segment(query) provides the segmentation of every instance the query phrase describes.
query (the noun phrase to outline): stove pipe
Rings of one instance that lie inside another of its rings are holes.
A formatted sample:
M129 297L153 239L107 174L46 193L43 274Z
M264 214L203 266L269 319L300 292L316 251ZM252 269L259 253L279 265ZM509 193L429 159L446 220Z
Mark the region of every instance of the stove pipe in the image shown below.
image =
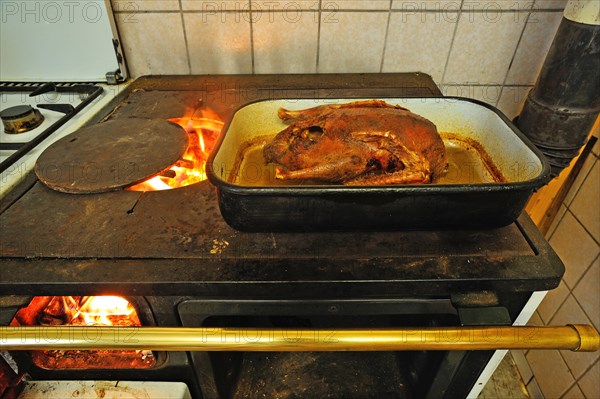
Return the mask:
M552 176L557 176L571 161L578 154L595 122L600 109L600 2L596 0L570 0L565 9L564 15L534 88L530 92L521 113L515 123L544 154L549 160Z

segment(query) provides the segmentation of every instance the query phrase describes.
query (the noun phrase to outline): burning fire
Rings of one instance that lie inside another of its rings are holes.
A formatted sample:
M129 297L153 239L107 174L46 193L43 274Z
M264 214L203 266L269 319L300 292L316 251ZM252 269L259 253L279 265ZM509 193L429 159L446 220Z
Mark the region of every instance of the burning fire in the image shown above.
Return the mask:
M123 298L115 296L94 296L92 297L88 297L82 304L78 314L77 313L76 318L80 318L86 325L102 325L109 326L114 324L111 319L130 319L135 310L129 302Z
M177 188L200 182L207 179L205 170L207 159L223 126L223 122L215 112L208 108L189 112L184 117L169 119L170 122L176 123L185 129L189 137L189 146L182 158L169 168L158 175L138 184L129 187L128 190L135 191L157 191Z
M28 312L29 316L21 321L26 325L75 325L128 326L142 326L133 305L124 298L116 296L55 296L53 297L36 297L32 302L31 308L39 311ZM29 320L28 317L38 318Z
M56 325L71 326L105 326L140 327L141 323L135 308L130 302L123 298L114 296L38 296L33 298L28 306L19 310L11 322L10 326L52 326ZM38 367L49 370L58 369L105 369L146 368L151 367L156 363L156 359L152 351L143 349L114 351L108 350L57 350L39 350L30 352L32 362Z

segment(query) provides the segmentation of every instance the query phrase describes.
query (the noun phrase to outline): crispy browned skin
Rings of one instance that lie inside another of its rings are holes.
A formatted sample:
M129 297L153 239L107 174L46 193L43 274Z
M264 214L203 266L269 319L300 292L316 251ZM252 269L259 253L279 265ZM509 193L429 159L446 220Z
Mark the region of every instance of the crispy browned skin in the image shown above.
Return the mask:
M339 105L329 105L298 111L279 110L279 118L286 120L297 120L275 137L273 141L265 146L263 153L267 162L277 164L277 177L283 179L314 179L328 182L355 185L371 185L429 183L436 176L443 175L447 163L444 145L433 123L399 106L393 106L381 101L372 100Z

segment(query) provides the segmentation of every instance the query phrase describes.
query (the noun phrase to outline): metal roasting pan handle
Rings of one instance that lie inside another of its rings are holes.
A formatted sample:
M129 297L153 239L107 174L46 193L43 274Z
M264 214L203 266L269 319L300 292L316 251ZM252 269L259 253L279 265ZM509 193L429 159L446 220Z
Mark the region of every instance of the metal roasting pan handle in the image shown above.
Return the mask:
M383 329L299 329L265 328L239 328L133 327L71 326L0 327L0 350L125 350L144 349L172 351L371 351L438 350L487 350L510 349L566 349L574 351L597 351L600 346L600 336L597 330L589 325L568 325L564 326L515 326L451 327Z

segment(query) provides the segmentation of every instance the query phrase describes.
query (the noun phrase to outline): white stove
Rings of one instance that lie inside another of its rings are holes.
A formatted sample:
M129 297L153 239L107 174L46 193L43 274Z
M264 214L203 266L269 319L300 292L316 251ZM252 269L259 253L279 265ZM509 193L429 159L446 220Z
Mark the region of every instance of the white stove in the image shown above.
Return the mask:
M31 107L38 110L44 119L41 124L31 130L19 133L8 133L4 127L0 132L0 163L4 162L8 157L16 152L16 150L31 142L37 137L47 130L56 123L69 116L70 111L69 106L73 108L82 103L88 95L87 93L78 93L74 92L60 93L56 91L52 91L31 97L31 91L27 90L29 85L22 85L23 91L2 91L3 87L0 84L0 115L4 121L4 115L10 113L14 116L15 112L9 112L12 110L24 109ZM64 106L64 112L53 110L42 109L45 105L56 106ZM17 85L12 85L6 88L13 88Z
M21 133L7 133L4 127L0 128L0 199L8 192L32 170L38 157L50 144L80 128L117 95L127 85L87 84L59 83L53 84L22 83L0 83L0 113L14 107L30 106L38 110L44 119L40 125L28 131ZM50 90L38 95L30 97L31 92L44 87Z
M116 84L127 79L127 70L110 0L87 0L83 2L48 2L44 0L30 0L26 2L0 2L2 18L0 26L0 115L19 120L7 129L20 131L22 127L36 127L29 131L11 135L4 131L5 126L0 125L0 199L13 188L33 167L41 152L53 142L81 127L96 113L122 90L122 86ZM44 120L38 127L36 116L29 114L23 119L23 112L28 112L28 106L37 109ZM29 96L35 90L37 95Z

